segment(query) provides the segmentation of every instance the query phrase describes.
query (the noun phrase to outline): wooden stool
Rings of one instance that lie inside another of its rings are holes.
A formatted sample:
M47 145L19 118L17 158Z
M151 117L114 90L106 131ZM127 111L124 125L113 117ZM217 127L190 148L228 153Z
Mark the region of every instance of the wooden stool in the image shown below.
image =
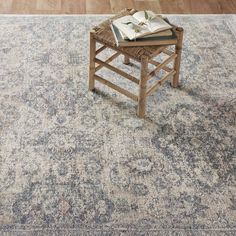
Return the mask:
M179 76L181 56L183 36L183 28L177 27L173 25L173 29L177 35L177 39L175 44L175 49L173 52L168 48L172 45L149 46L141 47L117 47L115 41L113 34L110 28L111 20L130 14L133 14L137 11L133 9L126 9L119 14L95 27L90 33L90 54L89 77L89 90L93 91L95 88L95 81L102 83L117 91L138 102L137 115L140 117L144 117L145 113L146 97L152 93L168 79L172 79L171 83L173 87L177 87L179 84ZM139 86L139 94L135 95L125 89L120 87L97 75L96 72L104 67L122 76L135 83ZM130 59L133 59L141 63L141 69L140 80L131 75L109 64L109 63L120 55L124 55L124 64L129 64ZM113 50L116 52L112 56L105 61L96 58L97 54L108 48ZM162 70L165 72L165 75L153 85L147 88L147 81ZM155 61L154 58L163 52L168 58L161 62ZM155 69L150 72L148 70L148 65L149 63L155 66ZM166 66L174 60L173 68ZM96 49L96 43L103 45L98 49ZM96 62L97 66L94 66Z

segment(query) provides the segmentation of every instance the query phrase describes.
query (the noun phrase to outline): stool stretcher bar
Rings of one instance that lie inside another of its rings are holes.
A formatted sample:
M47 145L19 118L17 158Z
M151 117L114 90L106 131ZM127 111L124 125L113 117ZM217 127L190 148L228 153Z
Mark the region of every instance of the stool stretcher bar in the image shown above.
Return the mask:
M164 82L176 73L176 72L177 71L173 70L167 74L160 80L156 83L146 92L146 96L150 95L152 93L158 89Z
M95 55L97 55L101 52L107 48L105 45L101 46L95 53Z
M139 84L139 80L136 78L117 68L111 65L96 58L95 57L95 62L102 66L107 68L118 74L119 74L124 77L137 84Z
M154 65L157 66L161 65L161 63L154 60L150 60L149 63ZM166 66L165 65L162 69L166 71L166 72L170 72L172 69Z
M167 49L163 49L165 50L162 50L162 52L170 56L174 54L174 52Z
M109 58L105 61L105 63L109 63L120 55L120 54L121 53L117 52L114 54ZM102 68L104 66L100 65L95 68L95 72L96 72Z
M137 102L138 101L138 97L137 96L122 88L103 78L97 75L94 75L94 79L105 85L106 85L111 88L119 92L128 97Z
M169 57L163 62L157 66L158 67L154 69L148 76L147 80L149 80L151 78L164 67L177 57L177 54L173 54L173 55Z

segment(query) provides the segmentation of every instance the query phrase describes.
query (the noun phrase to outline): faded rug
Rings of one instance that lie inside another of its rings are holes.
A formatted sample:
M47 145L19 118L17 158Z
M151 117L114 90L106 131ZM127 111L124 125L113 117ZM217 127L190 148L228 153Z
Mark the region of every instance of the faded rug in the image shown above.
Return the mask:
M170 20L183 27L185 32L181 72L181 87L175 90L167 83L147 99L147 115L145 119L136 118L136 103L98 84L103 93L88 92L87 84L88 72L88 30L107 16L0 16L0 235L169 235L236 235L236 162L235 158L236 142L236 42L236 15L209 16L170 16ZM122 58L118 58L114 63L130 73L138 73L138 66L134 61L130 66L122 65ZM104 69L103 74L132 89L131 85ZM107 52L101 57L106 57L111 52Z

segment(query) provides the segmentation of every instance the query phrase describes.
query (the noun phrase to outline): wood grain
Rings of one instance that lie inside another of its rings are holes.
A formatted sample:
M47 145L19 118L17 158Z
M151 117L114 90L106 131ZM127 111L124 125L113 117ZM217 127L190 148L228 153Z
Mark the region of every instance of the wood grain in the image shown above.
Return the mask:
M6 1L0 1L0 9L1 13L7 13L12 11L12 6L13 0L10 0Z
M19 13L17 12L24 14L30 14L32 10L32 9L36 9L36 1L32 0L33 1L25 0L18 1L16 0L12 0L11 3L12 3L10 8L9 10L13 12L5 12L8 13ZM5 5L8 0L3 1L5 2Z
M61 5L62 7L61 12L65 14L85 14L86 12L86 0L79 0L81 1L75 0L62 0L62 4Z
M90 55L89 59L90 57L89 72L89 89L90 91L94 90L95 84L94 76L95 72L95 64L94 60L96 51L96 42L93 36L93 34L94 33L90 32Z
M175 47L175 52L177 55L177 57L174 64L174 68L176 72L173 78L172 82L172 86L176 88L179 84L179 79L180 67L181 59L182 47L183 39L184 29L180 27L177 27L176 32L177 37L178 41L178 42Z
M232 13L236 13L236 0L0 0L0 13L6 14L82 14L86 13L93 14L106 14L119 12L122 9L126 8L147 9L151 9L159 13L182 14L191 14L189 13L198 14L211 14Z
M37 1L36 4L36 9L39 10L54 11L60 11L62 7L61 2L61 0L40 0L42 1Z
M91 13L102 14L110 13L111 11L111 9L110 0L86 0L86 13L90 13L91 15Z
M137 0L139 1L135 1L135 9L144 10L148 9L153 11L159 13L161 8L159 1L153 1Z
M139 92L138 101L137 116L141 118L145 116L146 98L147 81L148 69L148 59L144 57L143 57L141 61L141 70L140 77Z
M111 11L114 12L118 12L125 8L135 8L135 4L133 0L110 0L111 6Z

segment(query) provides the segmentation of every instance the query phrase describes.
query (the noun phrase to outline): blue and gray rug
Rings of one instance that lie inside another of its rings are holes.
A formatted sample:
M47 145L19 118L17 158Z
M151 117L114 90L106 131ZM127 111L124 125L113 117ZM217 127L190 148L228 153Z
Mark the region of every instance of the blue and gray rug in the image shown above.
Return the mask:
M108 17L102 16L0 16L0 235L162 235L226 235L231 236L236 234L236 58L236 15L222 16L171 16L170 20L185 28L185 33L180 88L174 90L168 83L148 98L147 115L145 119L136 118L136 103L98 84L104 93L88 93L87 83L88 71L88 33L90 28ZM128 72L138 73L138 65L133 62L130 66L122 65L122 59L118 58L114 63ZM130 85L104 70L103 74L132 89Z

